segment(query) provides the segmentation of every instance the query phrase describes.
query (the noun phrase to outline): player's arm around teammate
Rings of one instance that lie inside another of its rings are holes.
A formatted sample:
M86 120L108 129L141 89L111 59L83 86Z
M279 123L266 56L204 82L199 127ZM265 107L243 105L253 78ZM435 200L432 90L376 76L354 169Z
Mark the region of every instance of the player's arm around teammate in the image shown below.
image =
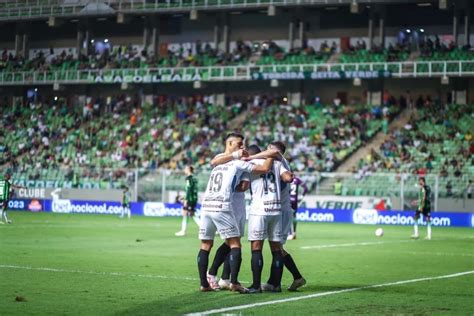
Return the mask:
M244 149L242 148L235 151L227 153L227 152L216 155L210 162L212 167L214 167L228 162L236 159L240 159L243 157L248 157L248 152Z
M241 286L238 280L238 275L242 259L241 254L241 250L240 233L237 222L231 208L231 202L234 190L234 182L242 172L247 172L251 174L259 174L268 172L272 165L272 159L267 159L264 164L258 166L239 160L232 161L214 168L211 173L203 200L202 211L202 216L199 236L201 243L200 249L197 260L199 273L201 282L201 291L213 291L207 279L207 271L209 259L209 253L212 248L216 230L226 242L230 249L230 274L231 282L230 289L242 293L246 293L249 291ZM243 147L243 137L233 137L241 139L238 147Z

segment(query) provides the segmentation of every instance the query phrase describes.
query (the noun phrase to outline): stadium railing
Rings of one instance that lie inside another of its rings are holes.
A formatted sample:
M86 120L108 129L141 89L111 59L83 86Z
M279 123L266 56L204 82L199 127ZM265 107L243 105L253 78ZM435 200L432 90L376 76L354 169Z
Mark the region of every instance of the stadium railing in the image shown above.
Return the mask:
M269 5L282 6L300 6L338 4L336 5L350 4L352 0L339 0L335 1L327 0L116 0L104 1L90 0L87 4L82 1L64 3L58 0L8 0L0 4L0 20L24 19L56 16L60 17L86 15L110 15L119 12L129 13L175 11L184 11L196 9L204 10L215 9L268 7ZM388 2L391 0L379 0L377 2Z
M457 77L474 75L474 61L460 61L424 61L404 62L325 64L252 65L193 67L119 69L60 70L54 71L0 72L0 85L45 84L62 83L69 84L119 83L123 82L138 83L148 83L189 81L246 81L264 79L268 80L275 79L285 80L290 79L351 79L356 78L365 79L385 77L407 78L456 76Z
M370 204L372 208L399 210L413 210L417 208L419 190L418 183L418 175L406 173L376 173L363 175L351 173L299 173L298 176L307 184L309 191L301 206L323 208L344 209L366 207ZM13 178L14 183L32 188L38 187L45 188L77 188L102 190L113 189L120 189L125 185L131 189L134 197L141 201L175 202L177 196L182 197L184 193L185 175L182 171L163 169L147 170L141 169L99 169L76 168L70 169L43 170L37 175L33 177L31 172L18 171L13 173ZM434 174L425 175L426 182L431 188L431 205L433 211L472 211L472 199L468 199L467 192L468 180L474 178L474 174L467 174L460 178L452 177L443 178ZM209 171L201 171L196 173L200 198L205 190L209 176ZM453 184L453 189L449 194L443 184L450 180ZM340 190L336 190L336 184L339 180L341 184Z

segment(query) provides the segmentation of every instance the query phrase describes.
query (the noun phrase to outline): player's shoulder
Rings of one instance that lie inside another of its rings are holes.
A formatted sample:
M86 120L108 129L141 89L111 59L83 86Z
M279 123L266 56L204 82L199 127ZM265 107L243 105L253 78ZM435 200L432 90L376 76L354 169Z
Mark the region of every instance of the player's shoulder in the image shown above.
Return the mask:
M253 159L249 161L250 163L258 165L263 165L265 161L265 159Z

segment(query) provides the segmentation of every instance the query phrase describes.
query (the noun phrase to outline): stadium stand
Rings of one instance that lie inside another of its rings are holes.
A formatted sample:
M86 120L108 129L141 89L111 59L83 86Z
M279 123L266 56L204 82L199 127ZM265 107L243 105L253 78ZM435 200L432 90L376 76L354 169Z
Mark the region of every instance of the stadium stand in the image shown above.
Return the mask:
M62 72L70 70L105 69L139 69L169 67L200 67L234 65L243 65L248 64L251 57L257 65L300 64L314 64L326 62L333 51L317 51L309 46L304 49L292 49L286 52L273 41L260 43L256 42L252 45L240 40L236 42L236 47L232 53L225 53L221 50L213 49L209 43L202 44L198 41L195 46L195 50L180 48L175 51L168 51L166 56L156 57L147 55L145 50L140 51L131 45L114 47L111 51L107 49L102 52L74 57L73 49L65 50L58 54L45 54L45 49L37 50L34 57L30 59L20 55L15 55L4 48L0 62L0 71L8 72L33 71L57 71Z
M11 169L16 171L18 178L61 180L73 178L72 169L87 173L87 169L100 170L119 169L114 173L122 174L124 169L154 169L167 162L177 153L187 148L195 148L192 154L203 158L205 145L224 131L229 120L239 114L244 108L238 100L234 99L229 112L224 105L216 104L213 98L208 96L201 96L177 98L159 98L153 106L146 103L141 107L137 99L129 95L121 95L113 98L108 105L103 98L92 99L83 107L82 112L67 109L65 105L57 106L45 102L31 103L29 108L6 108L2 123L9 128L22 130L22 133L9 133L5 131L3 136L8 147L2 147L2 164L8 164ZM176 169L175 161L167 164L170 169ZM92 176L82 174L79 178L89 180ZM101 174L97 173L96 180L100 179Z
M443 104L474 102L470 93L474 68L474 53L471 49L468 34L453 34L451 11L440 11L436 22L426 17L430 8L407 3L395 5L381 0L380 6L394 14L392 21L374 4L360 5L356 12L340 1L332 7L318 2L269 1L280 7L273 13L267 1L190 1L143 1L9 0L0 3L0 20L15 31L3 33L0 63L0 89L7 97L2 103L2 124L17 133L1 132L0 165L16 171L15 178L68 180L118 183L138 170L141 179L163 167L173 174L192 162L203 175L208 171L210 157L224 149L219 138L225 130L236 128L244 132L249 144L254 142L262 146L275 139L288 143L288 155L295 171L317 175L333 172L359 150L368 149L381 130L388 137L353 169L355 176L344 177L342 195L380 196L400 194L400 173L407 173L406 186L412 186L417 175L439 176L440 196L459 195L466 181L472 178L472 111L468 105L450 105L442 112ZM418 109L409 124L413 128L388 128L401 112L416 105ZM400 98L398 103L388 91L395 94L436 95L433 100ZM33 100L25 95L39 87L41 98ZM170 178L172 185L179 189L182 177ZM227 99L223 105L213 100L216 94ZM419 141L430 143L425 146L414 145ZM433 123L448 120L451 125ZM200 10L204 6L220 10Z
M448 196L448 182L451 183L451 192L458 197L462 196L467 182L474 177L474 147L472 126L474 126L474 113L472 105L456 105L436 106L432 103L430 106L417 109L413 114L408 124L401 129L392 131L378 151L372 150L366 159L360 161L356 175L352 178L345 179L344 186L348 195L358 195L377 194L386 195L390 192L398 196L400 180L400 176L384 176L374 177L375 173L396 174L406 173L410 175L423 176L435 174L440 176L439 181L440 196ZM416 181L416 177L409 177L406 186L413 187Z

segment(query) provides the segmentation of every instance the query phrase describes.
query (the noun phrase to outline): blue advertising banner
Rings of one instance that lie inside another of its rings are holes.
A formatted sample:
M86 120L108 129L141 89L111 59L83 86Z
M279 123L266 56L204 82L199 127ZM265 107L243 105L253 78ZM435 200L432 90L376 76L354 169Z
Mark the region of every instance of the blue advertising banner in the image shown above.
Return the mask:
M298 221L315 222L328 222L381 225L414 225L414 219L415 211L379 211L372 209L364 209L360 208L355 210L338 210L316 209L299 209L296 215ZM431 213L431 221L433 226L442 226L449 227L453 226L462 227L474 227L474 213L437 212Z
M44 211L44 205L43 200L33 199L13 199L8 201L8 209L13 210L22 210L35 212L39 212Z
M323 209L303 208L298 210L296 217L298 221L311 222L326 222L382 225L413 225L415 211L378 211L374 209L369 209L359 208L354 210L342 209ZM40 211L59 213L103 214L120 215L122 210L121 203L108 201L82 201L58 199L59 200L25 200L15 199L9 201L9 209L15 210ZM131 202L131 214L135 216L150 216L154 217L175 216L181 216L182 212L182 205L175 203L149 202ZM433 226L454 227L474 227L474 213L433 212L431 215ZM198 206L197 214L199 215L199 210L200 206Z

